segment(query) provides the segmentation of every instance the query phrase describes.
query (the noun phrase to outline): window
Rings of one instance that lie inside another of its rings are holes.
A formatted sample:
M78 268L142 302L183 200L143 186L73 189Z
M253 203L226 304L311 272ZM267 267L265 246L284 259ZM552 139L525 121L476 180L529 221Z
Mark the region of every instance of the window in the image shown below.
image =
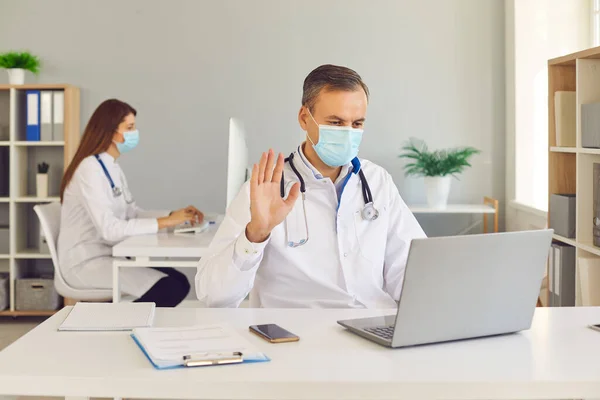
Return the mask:
M566 0L514 0L514 108L515 150L514 194L516 202L540 210L547 210L548 198L548 90L547 63L548 59L578 51L590 47L591 28L590 23L600 18L600 0Z
M592 18L592 46L600 46L600 0L592 0L592 10L591 14Z

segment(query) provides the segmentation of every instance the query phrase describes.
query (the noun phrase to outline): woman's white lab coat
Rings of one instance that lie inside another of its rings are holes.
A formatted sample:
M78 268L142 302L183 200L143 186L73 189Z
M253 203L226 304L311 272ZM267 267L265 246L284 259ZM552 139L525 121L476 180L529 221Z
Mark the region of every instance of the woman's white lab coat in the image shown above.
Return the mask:
M362 168L371 189L375 206L380 216L374 221L363 220L361 213L364 203L358 171L348 172L352 165L344 166L336 184L319 176L298 151L294 157L294 164L306 182L306 215L308 222L308 243L291 249L287 244L288 240L298 241L306 236L301 196L296 202L294 208L285 221L273 230L268 240L261 244L250 243L245 236L245 228L250 219L249 183L245 184L228 209L227 214L211 245L207 256L200 261L196 279L196 288L199 298L207 307L237 307L252 289L250 300L252 307L395 308L400 295L410 242L414 238L423 238L425 234L401 197L390 175L382 168L366 160L361 160ZM287 162L284 171L286 194L298 179ZM337 187L342 190L339 205ZM349 172L349 177L344 187L344 182Z
M64 193L61 215L61 223L58 244L59 267L64 278L71 287L82 289L92 288L105 289L112 289L112 247L129 236L155 233L159 230L156 218L139 218L142 211L135 203L128 189L124 174L114 158L107 153L102 153L100 156L116 186L122 189L123 194L115 198L110 184L98 160L93 155L84 159L78 167ZM120 284L123 292L139 298L166 274L147 268L129 268L120 270Z

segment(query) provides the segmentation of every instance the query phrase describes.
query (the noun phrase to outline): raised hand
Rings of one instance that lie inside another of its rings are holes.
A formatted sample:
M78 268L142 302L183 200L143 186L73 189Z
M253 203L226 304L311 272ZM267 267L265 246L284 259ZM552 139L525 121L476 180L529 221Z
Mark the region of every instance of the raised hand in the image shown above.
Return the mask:
M259 163L253 165L252 174L250 182L251 221L246 228L246 237L252 242L257 243L264 242L269 236L272 230L283 221L292 209L299 195L300 187L298 183L295 183L285 201L281 196L280 191L280 182L282 177L284 165L284 156L280 153L275 163L275 154L271 148L268 153L263 153Z

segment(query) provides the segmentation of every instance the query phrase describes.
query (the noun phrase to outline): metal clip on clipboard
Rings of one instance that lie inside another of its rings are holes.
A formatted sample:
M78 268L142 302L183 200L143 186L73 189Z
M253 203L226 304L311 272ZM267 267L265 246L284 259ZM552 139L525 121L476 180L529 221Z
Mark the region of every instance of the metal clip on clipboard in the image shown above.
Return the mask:
M198 354L186 355L183 358L183 365L186 367L196 367L231 364L242 363L243 361L243 354L240 352L234 352L232 353L202 353Z

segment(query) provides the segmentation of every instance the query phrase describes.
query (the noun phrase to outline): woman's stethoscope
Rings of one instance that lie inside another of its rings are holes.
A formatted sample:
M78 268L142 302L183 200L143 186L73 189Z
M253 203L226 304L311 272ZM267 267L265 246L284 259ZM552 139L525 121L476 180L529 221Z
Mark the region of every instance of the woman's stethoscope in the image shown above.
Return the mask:
M116 186L105 165L98 155L95 155L95 157L101 166L110 184L113 193L113 197L117 197L121 196L125 192L124 198L127 204L132 204L134 201L131 195L128 200L127 196L127 192L129 192L127 189L123 190L119 187ZM121 180L124 182L124 179Z
M368 182L361 168L358 172L361 183L363 198L365 204L361 212L361 215L364 220L373 221L379 217L379 213L373 204L373 197ZM296 242L289 240L286 228L286 240L289 247L298 247L306 243L309 238L305 202L305 195L306 189L304 180L294 164L294 155L293 153L283 162L289 162L290 166L300 183L300 192L302 196L302 203L306 233L306 237ZM285 196L285 191L284 176L282 172L282 177L280 185L280 194L283 199Z

